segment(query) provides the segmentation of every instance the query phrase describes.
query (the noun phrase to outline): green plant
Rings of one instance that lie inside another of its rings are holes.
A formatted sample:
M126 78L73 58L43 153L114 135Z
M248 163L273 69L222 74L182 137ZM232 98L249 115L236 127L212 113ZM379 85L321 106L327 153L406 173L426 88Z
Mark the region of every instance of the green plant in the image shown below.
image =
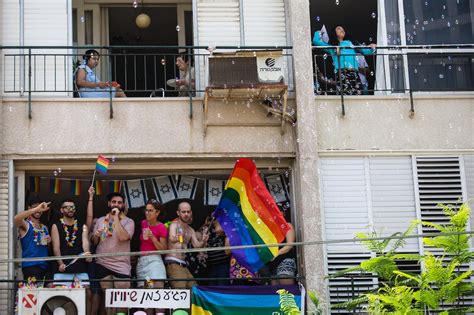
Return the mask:
M404 245L404 241L400 240L396 242L389 248L390 240L371 240L366 238L378 238L377 233L357 233L356 237L361 239L368 249L375 252L377 256L367 260L352 268L343 270L332 277L342 276L357 271L375 274L380 278L380 287L347 302L336 305L336 307L353 308L364 304L370 314L422 314L426 309L439 310L443 304L445 310L439 314L464 314L468 309L459 304L460 298L473 293L473 284L467 281L472 274L472 270L462 271L461 265L468 265L474 256L470 251L470 234L465 233L470 214L470 209L467 204L463 204L457 211L453 206L439 205L443 210L444 214L449 217L449 224L444 225L423 221L416 221L403 234L397 233L391 236L405 236L411 233L414 227L418 224L438 230L441 235L422 238L425 245L435 247L442 250L442 255L435 255L428 251L422 256L416 255L398 254L397 250ZM423 267L420 274L412 274L398 270L396 261L400 259L416 259Z
M300 314L300 311L295 301L294 295L283 289L277 291L280 297L279 303L280 301L280 309L284 315L293 315ZM318 315L323 313L322 305L319 298L318 294L314 291L308 291L308 295L313 304L312 309L307 313L309 314Z
M282 311L284 315L295 315L300 314L300 311L295 301L294 295L283 289L281 289L276 291L279 295L280 310Z

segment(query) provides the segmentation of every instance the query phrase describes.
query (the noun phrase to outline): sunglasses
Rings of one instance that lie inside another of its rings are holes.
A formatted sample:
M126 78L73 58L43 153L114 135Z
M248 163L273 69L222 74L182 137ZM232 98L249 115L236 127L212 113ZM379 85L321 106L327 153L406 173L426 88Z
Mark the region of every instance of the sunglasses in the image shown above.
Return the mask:
M76 207L75 206L71 206L67 205L69 206L64 206L60 207L63 209L70 210L76 210Z

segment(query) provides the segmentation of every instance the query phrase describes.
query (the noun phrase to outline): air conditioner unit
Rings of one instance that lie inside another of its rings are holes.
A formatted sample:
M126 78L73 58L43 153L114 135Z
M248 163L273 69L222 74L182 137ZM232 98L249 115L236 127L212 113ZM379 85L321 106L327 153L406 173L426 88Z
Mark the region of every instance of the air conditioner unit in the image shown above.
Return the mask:
M86 314L85 295L85 288L71 289L42 288L40 289L19 289L18 300L18 315L79 315Z
M284 80L284 74L286 66L284 58L281 50L272 50L270 51L239 51L231 53L215 53L209 60L209 82L208 86L213 87L225 86L232 87L236 87L249 86L263 84L282 84Z

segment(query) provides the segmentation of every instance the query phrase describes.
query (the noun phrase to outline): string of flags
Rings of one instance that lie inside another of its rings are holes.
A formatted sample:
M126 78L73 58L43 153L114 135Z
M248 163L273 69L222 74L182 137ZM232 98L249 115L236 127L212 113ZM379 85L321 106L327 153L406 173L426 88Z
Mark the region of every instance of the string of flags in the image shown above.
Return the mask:
M176 199L195 199L199 181L204 181L203 201L205 205L218 205L226 185L226 180L197 178L191 176L179 175L177 176L160 176L151 178L128 180L94 180L93 185L97 195L107 194L113 192L123 192L125 196L128 207L133 208L141 207L145 205L151 194L146 187L152 187L153 197L163 204ZM31 192L40 193L42 183L48 183L50 193L59 194L62 192L62 188L68 188L71 195L78 196L82 193L86 193L86 188L90 187L90 181L85 179L50 178L44 177L30 176L29 180ZM276 203L283 203L289 201L289 186L287 177L284 175L272 175L264 177L264 182Z

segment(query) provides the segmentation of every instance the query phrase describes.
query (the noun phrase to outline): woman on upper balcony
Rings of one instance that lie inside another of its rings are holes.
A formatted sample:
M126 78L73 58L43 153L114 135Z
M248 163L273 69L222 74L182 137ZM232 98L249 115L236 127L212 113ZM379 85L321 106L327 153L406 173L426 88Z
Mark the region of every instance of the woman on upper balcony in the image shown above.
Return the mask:
M331 55L336 76L336 82L342 94L349 95L360 95L361 93L362 85L358 73L358 69L357 52L361 53L364 55L371 55L375 53L376 44L371 43L369 48L355 48L354 45L349 36L347 36L345 30L342 26L339 25L334 28L334 34L330 38L329 43L324 42L322 38L324 34L319 31L315 31L313 38L313 44L320 47L337 46L336 48L326 48L325 51Z
M98 51L91 49L86 51L83 57L83 61L77 68L75 76L75 84L77 85L79 94L81 98L109 98L111 93L113 97L126 97L125 93L120 89L120 85L116 82L108 82L101 81L96 74L94 69L98 66L100 55Z

